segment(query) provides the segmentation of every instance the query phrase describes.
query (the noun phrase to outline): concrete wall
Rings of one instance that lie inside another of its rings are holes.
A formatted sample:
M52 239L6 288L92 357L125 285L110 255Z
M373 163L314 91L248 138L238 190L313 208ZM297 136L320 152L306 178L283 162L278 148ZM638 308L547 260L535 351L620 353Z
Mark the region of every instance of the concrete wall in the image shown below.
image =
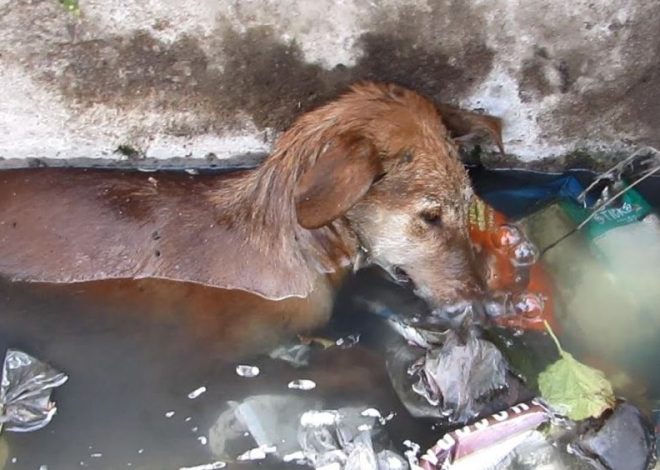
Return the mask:
M79 12L69 12L59 0L0 0L0 155L3 159L102 157L114 158L223 157L239 153L267 151L274 138L296 115L331 98L353 81L363 78L399 82L438 100L482 109L505 119L505 143L509 152L527 161L544 157L565 155L580 149L612 156L641 144L660 145L660 1L654 0L201 0L79 0Z

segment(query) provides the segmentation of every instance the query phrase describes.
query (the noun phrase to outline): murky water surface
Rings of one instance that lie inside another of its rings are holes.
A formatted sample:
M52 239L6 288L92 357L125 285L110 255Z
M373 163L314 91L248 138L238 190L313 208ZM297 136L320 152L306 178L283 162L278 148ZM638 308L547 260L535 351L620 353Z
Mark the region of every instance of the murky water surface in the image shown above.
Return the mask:
M366 272L357 277L341 292L332 324L318 335L335 340L360 332L360 342L348 338L346 347L314 348L307 368L297 368L267 355L274 345L293 339L284 335L273 337L268 323L233 326L230 321L223 322L223 334L215 339L176 315L178 308L160 315L137 294L120 286L100 288L95 284L64 286L18 285L0 281L0 352L10 347L23 350L67 373L71 380L53 393L59 412L45 429L31 433L4 433L10 456L6 468L48 470L82 468L109 469L174 469L217 461L208 444L209 431L229 400L239 401L255 394L292 394L322 400L325 407L360 406L379 409L382 414L396 413L386 427L397 451L404 451L402 441L409 439L427 447L440 436L430 421L411 419L392 390L384 365L384 345L393 334L378 317L366 313L361 298L379 299L394 309L412 311L423 308L413 296L384 280L377 272ZM476 175L478 187L495 184L516 185L521 174ZM658 398L657 381L650 378L641 401ZM288 468L271 461L242 464L239 468ZM302 379L314 382L315 388L288 386ZM524 341L533 345L538 338L529 334Z

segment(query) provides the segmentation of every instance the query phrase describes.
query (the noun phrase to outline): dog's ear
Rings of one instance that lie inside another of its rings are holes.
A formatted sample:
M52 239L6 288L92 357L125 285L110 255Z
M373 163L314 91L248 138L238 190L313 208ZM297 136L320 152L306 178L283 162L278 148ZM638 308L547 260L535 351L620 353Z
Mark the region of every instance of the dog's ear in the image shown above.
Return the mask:
M298 222L303 228L312 229L322 227L343 214L349 209L367 192L375 178L382 173L383 167L377 151L369 140L357 134L347 133L338 136L331 141L312 167L301 176L296 186L295 201Z
M488 134L493 141L497 146L501 154L504 156L504 148L502 138L502 123L501 119L493 116L480 114L463 110L450 105L440 104L437 107L441 115L441 119L446 128L450 131L452 137L460 143L468 141L473 138L484 132Z

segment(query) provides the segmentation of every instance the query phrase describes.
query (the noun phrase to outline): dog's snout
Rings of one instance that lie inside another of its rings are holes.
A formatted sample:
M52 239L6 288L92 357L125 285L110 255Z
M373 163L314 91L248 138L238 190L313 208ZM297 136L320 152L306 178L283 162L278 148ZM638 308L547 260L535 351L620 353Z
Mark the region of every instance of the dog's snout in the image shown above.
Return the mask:
M451 302L445 303L433 309L431 316L437 322L446 324L451 327L458 327L466 322L473 321L479 321L484 317L485 313L484 303L482 298L470 298L462 299Z

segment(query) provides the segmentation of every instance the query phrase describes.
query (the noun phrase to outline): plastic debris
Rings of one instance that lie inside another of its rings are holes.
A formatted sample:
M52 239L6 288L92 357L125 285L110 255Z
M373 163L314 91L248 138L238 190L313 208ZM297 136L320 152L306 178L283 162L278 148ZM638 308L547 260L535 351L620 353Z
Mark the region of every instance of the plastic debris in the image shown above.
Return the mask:
M270 358L275 359L282 360L297 368L309 365L309 359L311 348L310 344L295 344L287 346L287 345L280 346L273 350L269 355Z
M457 468L490 468L503 460L541 424L549 420L551 416L539 402L522 403L446 434L430 449L420 459L420 464L423 469L430 470Z
M55 404L50 400L52 389L60 386L68 380L68 376L33 357L21 351L9 349L6 354L2 374L2 380L0 384L0 429L16 432L25 432L34 431L42 428L50 422L56 412Z
M289 382L288 387L289 389L298 390L308 391L313 389L316 387L316 383L314 381L307 379L297 379Z
M343 348L349 348L354 346L359 343L361 334L352 334L345 337L339 338L335 343L338 347Z
M277 452L276 446L262 445L256 448L251 449L238 456L236 459L238 461L248 461L261 460L265 459L268 454L272 454Z
M310 411L304 414L300 419L299 442L307 461L317 470L329 468L335 468L339 470L390 470L409 469L408 465L402 457L390 450L385 448L377 452L374 448L374 429L376 422L374 417L364 416L364 409L356 408L343 408L338 410Z
M179 470L216 470L223 469L227 467L226 463L221 461L217 461L212 463L200 465L192 467L180 467Z
M271 456L283 461L312 466L317 469L335 468L339 470L399 470L408 468L404 459L388 449L381 428L377 427L377 410L367 407L343 408L336 410L322 410L320 400L292 395L259 395L247 399L240 403L230 403L229 409L222 413L210 431L209 440L210 446L215 455L223 459L232 458L230 454L238 455L235 461L261 460ZM249 442L244 435L244 430L248 430ZM375 436L376 444L371 439Z
M266 394L249 397L240 402L230 402L227 409L221 413L209 432L209 445L214 455L223 460L228 460L254 446L277 446L276 455L281 458L286 455L300 450L297 441L297 434L300 417L307 411L321 407L321 402L311 397L295 395L275 395Z
M207 390L205 386L203 386L193 391L188 394L188 398L192 400L197 398L206 392Z
M252 378L257 376L260 374L260 370L257 366L243 365L238 365L236 368L236 374L242 377L248 378Z

